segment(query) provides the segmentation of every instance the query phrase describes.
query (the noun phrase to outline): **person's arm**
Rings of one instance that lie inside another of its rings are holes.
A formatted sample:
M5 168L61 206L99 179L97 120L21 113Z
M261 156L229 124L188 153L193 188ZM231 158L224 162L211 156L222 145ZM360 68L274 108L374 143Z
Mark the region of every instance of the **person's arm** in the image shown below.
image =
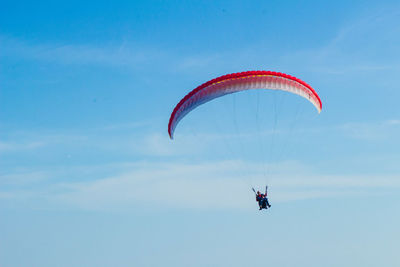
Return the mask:
M252 190L255 194L257 197L257 194L254 188L252 188Z

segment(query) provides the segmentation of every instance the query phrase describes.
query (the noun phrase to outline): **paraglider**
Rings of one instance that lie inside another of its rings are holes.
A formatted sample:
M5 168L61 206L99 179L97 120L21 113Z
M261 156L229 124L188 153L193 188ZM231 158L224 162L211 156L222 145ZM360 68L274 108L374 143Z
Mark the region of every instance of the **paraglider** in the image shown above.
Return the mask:
M270 208L272 206L269 203L267 195L268 195L267 190L268 190L268 186L266 186L265 193L266 194L263 194L259 191L256 192L254 188L252 188L253 191L256 195L256 201L258 202L259 206L259 210L266 209Z
M318 95L312 87L303 81L297 78L280 72L264 71L248 71L246 72L242 72L224 75L204 83L193 90L184 97L175 107L170 117L168 127L168 132L171 139L173 139L174 131L180 120L184 117L191 111L197 107L216 98L229 94L246 90L255 89L266 89L287 91L305 98L311 102L316 108L319 113L322 108L322 104Z
M300 96L308 100L317 110L319 114L322 109L322 104L320 98L314 89L305 82L297 78L280 72L266 71L251 71L235 73L224 75L203 83L193 90L180 100L171 113L168 125L168 133L170 138L173 139L175 130L179 122L189 113L197 107L216 98L242 91L253 89L265 89L286 91ZM267 194L267 186L264 194L258 193L253 188L260 210L270 208L271 206L268 201Z

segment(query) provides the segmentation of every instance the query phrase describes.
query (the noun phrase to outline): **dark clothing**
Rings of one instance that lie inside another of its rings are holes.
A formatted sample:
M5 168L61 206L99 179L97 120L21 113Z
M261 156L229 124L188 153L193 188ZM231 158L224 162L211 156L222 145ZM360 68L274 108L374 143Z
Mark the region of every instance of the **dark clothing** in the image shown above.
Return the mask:
M270 205L268 201L268 199L266 196L264 199L263 197L262 203L263 201L262 206L269 207Z
M260 209L262 207L264 196L263 194L257 194L256 197L256 201L258 202Z
M270 205L268 201L267 194L263 195L265 194L256 194L256 201L258 202L260 209L260 210L264 208L266 209L266 208L270 207Z

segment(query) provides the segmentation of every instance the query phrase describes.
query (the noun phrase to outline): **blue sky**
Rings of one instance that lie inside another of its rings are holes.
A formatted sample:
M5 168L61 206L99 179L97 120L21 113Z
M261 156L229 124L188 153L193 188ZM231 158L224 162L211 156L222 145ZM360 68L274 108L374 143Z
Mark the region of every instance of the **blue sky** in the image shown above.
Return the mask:
M275 266L399 266L400 229L400 163L400 110L398 106L400 77L400 5L395 1L205 1L47 2L41 3L6 1L0 14L0 266L220 266L245 266L264 263ZM257 69L279 71L299 77L315 88L323 102L323 111L318 115L312 105L299 97L280 92L249 92L232 95L208 103L189 114L177 127L174 141L168 140L167 125L170 113L180 99L199 84L223 74ZM268 182L271 210L259 212L250 187L262 188Z

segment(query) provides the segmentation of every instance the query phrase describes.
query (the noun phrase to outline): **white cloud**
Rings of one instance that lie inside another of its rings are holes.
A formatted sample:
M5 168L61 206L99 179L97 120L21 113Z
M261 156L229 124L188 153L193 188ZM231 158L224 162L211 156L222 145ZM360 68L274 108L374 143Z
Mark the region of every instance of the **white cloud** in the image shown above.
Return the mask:
M1 142L0 140L0 152L22 151L27 150L32 150L45 146L45 143L40 141L26 142L25 141L20 143L14 142Z
M257 131L253 129L248 130L242 129L240 133L220 132L209 133L188 131L188 129L183 129L176 135L174 140L170 140L168 135L156 132L150 133L146 131L147 124L119 124L106 126L100 129L80 131L64 131L63 133L29 132L13 134L13 138L6 142L0 142L0 153L14 152L21 153L25 151L41 149L45 152L51 150L59 152L68 149L68 153L77 152L81 153L82 147L89 147L94 150L112 153L117 152L123 152L138 156L157 157L176 156L193 156L220 151L222 156L243 157L246 153L259 152L257 148L261 142L266 150L271 143L270 137L275 136L275 146L286 143L278 139L293 137L295 133L300 133L305 138L314 138L314 136L331 135L353 139L372 141L381 143L392 139L400 133L400 121L394 118L382 121L368 122L349 122L342 124L330 126L301 128L282 128L278 130L261 129ZM124 131L118 131L122 128L129 127L140 129L141 134L128 134ZM240 145L247 145L245 150L241 152ZM259 141L265 139L265 143Z
M363 140L376 141L384 141L389 139L392 137L398 136L400 129L398 126L400 124L398 120L387 120L383 121L364 123L346 123L337 127L339 130L349 137Z
M393 120L389 120L385 121L385 124L392 125L400 125L400 120L398 119L391 119Z
M122 65L138 66L144 64L150 60L153 61L158 58L164 56L162 52L158 50L144 49L139 49L133 46L127 46L123 44L118 45L100 46L96 46L85 44L67 44L45 43L31 43L11 38L0 36L0 42L2 46L2 51L0 52L0 56L20 57L33 60L37 60L67 64L77 64L81 65L90 64L95 64L115 66L124 66Z
M213 209L229 208L234 209L244 209L253 208L254 200L250 188L255 185L262 186L268 182L270 186L271 201L278 202L294 201L301 199L336 197L379 188L400 188L400 175L386 176L382 177L372 176L320 175L314 172L310 168L294 162L285 162L272 168L270 178L263 177L260 164L256 164L237 161L223 161L210 163L194 164L181 164L177 163L165 164L145 164L130 172L104 179L86 183L67 184L61 185L69 191L56 196L57 199L70 204L76 205L81 208L97 209L134 206L156 206L188 208Z
M115 67L128 67L132 69L149 69L154 72L155 68L159 68L166 72L182 72L186 73L191 69L200 69L209 68L210 64L224 64L226 56L222 57L217 54L210 55L206 54L198 55L188 55L177 53L172 49L168 50L157 48L150 45L140 46L132 42L131 43L125 42L120 43L96 45L90 44L39 42L41 43L27 41L0 35L0 43L2 48L0 51L0 57L19 58L30 60L69 65L89 65Z
M116 210L148 208L221 209L253 209L256 204L251 190L252 186L263 187L267 182L270 186L269 196L272 203L276 203L318 198L331 198L364 194L374 194L382 191L398 190L400 186L400 175L331 175L321 174L314 169L296 162L284 162L271 166L268 178L263 176L260 164L240 161L217 161L219 162L191 163L184 162L158 163L143 162L130 165L130 169L102 179L83 182L56 183L45 186L37 192L33 191L26 192L26 200L32 203L36 201L45 201L47 205L54 205L58 207L72 207L76 209L105 210ZM9 200L12 200L13 191L3 192L1 194ZM23 194L17 190L15 198L21 201Z
M332 38L324 45L320 47L314 47L310 50L296 51L283 56L284 62L301 62L303 68L306 67L316 72L330 74L348 74L353 75L357 72L369 72L388 71L393 70L398 71L400 68L398 61L400 55L396 45L399 41L400 32L398 16L398 12L394 8L389 9L375 10L372 14L354 18L352 21L342 26Z
M297 67L294 62L301 62L301 67L311 69L316 72L342 74L351 72L374 71L399 69L397 48L399 29L393 25L398 25L398 13L392 10L385 9L374 11L372 15L366 15L354 19L344 26L323 46L305 50L290 51L279 55L272 55L262 39L258 44L251 44L247 47L242 47L238 50L222 50L211 53L186 54L178 53L171 49L167 50L148 46L140 46L125 41L117 44L105 44L98 46L89 44L53 43L36 43L0 36L1 49L0 56L22 57L28 59L67 64L87 64L115 66L128 66L134 69L141 68L152 68L159 67L168 72L192 73L195 69L197 74L203 72L210 73L218 73L222 70L229 71L235 71L242 67L255 68L265 66L265 61L270 62L270 67L275 68L290 68ZM386 56L391 53L390 57Z
M0 185L29 185L49 178L49 174L47 172L39 171L18 171L13 173L0 175Z

